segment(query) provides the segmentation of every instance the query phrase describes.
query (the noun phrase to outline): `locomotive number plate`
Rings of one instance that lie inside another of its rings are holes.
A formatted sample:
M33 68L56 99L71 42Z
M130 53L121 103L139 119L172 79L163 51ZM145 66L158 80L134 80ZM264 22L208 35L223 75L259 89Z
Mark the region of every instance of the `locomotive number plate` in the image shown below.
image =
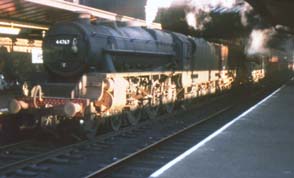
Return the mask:
M58 45L69 45L71 42L71 40L67 39L58 39L54 42Z

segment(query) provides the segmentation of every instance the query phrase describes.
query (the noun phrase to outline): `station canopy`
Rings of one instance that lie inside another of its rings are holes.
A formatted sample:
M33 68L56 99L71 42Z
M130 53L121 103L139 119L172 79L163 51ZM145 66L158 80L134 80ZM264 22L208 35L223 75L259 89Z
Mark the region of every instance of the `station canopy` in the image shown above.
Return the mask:
M0 27L2 27L4 31L8 31L13 34L5 34L5 36L15 35L19 38L34 39L42 39L42 35L44 35L44 31L48 30L49 27L55 23L63 21L66 21L75 19L79 13L86 13L90 14L93 20L100 19L114 21L125 21L137 26L147 26L144 20L134 18L126 16L119 15L114 13L102 10L93 8L86 6L60 0L0 0ZM150 27L155 28L161 28L160 24L155 23ZM3 36L3 32L0 35Z

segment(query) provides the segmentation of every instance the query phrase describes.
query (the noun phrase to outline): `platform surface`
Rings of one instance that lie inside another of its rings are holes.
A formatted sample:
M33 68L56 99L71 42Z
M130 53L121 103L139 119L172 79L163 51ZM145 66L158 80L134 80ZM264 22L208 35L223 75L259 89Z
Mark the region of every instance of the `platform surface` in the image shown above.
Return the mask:
M257 104L225 126L166 165L154 173L149 177L154 178L156 177L161 178L294 178L294 81L290 82Z

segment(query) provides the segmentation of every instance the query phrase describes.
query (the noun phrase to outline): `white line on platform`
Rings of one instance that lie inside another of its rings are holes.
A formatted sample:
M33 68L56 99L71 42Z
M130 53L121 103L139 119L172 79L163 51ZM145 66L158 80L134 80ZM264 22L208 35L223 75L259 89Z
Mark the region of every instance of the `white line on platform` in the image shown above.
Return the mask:
M183 159L188 156L195 151L204 145L212 139L221 133L241 118L245 116L256 108L260 105L266 101L271 97L277 93L286 86L284 84L283 86L276 90L268 96L258 103L247 110L230 122L203 140L185 152L173 160L168 163L152 174L151 174L149 178L155 178L159 176L167 170Z

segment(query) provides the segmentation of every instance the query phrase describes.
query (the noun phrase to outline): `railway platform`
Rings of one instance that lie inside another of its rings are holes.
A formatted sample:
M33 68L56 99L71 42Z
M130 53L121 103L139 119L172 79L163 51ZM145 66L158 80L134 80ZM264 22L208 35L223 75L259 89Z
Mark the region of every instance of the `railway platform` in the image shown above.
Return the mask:
M294 133L294 80L292 80L248 110L220 129L158 170L151 175L150 178L241 178L294 178L294 141L293 137Z

